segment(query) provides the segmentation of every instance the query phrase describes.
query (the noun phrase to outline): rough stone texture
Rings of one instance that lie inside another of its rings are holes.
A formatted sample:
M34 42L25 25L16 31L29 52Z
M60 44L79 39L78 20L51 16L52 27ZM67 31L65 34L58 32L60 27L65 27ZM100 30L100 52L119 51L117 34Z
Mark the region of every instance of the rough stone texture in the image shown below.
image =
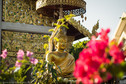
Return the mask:
M3 14L2 20L6 22L21 23L27 24L38 25L48 26L52 26L52 22L55 22L54 18L52 17L53 18L47 17L37 13L35 7L36 9L35 3L36 5L35 1L31 0L33 1L29 0L2 0L3 2L3 9L2 9L3 11L2 16Z

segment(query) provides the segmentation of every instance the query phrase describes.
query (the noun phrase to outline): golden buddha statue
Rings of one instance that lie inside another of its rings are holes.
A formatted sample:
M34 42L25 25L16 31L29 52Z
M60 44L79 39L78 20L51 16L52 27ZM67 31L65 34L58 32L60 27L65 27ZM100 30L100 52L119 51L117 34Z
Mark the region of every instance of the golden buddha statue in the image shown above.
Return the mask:
M66 47L67 41L67 36L60 32L59 32L56 37L57 37L58 40L54 40L54 44L56 49L56 51L53 51L47 54L46 56L46 60L49 64L50 63L54 62L55 66L55 69L61 74L57 74L60 76L60 75L64 77L71 77L74 75L72 74L74 69L75 64L75 60L73 56L66 51L65 50L67 46Z

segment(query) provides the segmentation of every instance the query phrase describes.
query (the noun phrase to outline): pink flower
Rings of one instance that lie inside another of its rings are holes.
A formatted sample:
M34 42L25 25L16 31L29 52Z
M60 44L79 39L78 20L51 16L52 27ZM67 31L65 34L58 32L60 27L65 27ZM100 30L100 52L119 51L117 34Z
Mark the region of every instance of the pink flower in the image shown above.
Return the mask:
M1 55L0 55L4 60L7 56L7 49L6 49L4 50L3 50Z
M17 61L16 60L15 66L17 67L21 67L22 63Z
M74 72L74 75L77 79L79 82L80 80L85 84L93 84L92 78L96 84L99 84L103 82L103 80L100 76L99 72L98 72L100 68L101 64L108 64L110 63L110 59L108 58L107 57L106 48L107 50L108 46L109 39L107 35L109 33L110 29L105 30L101 29L103 30L99 33L100 37L100 40L96 40L96 37L94 36L92 36L92 38L89 43L87 43L88 48L87 49L83 49L81 53L80 51L79 57L80 58L76 60L76 64Z
M96 60L94 55L96 54L94 54L92 49L90 48L86 49L85 49L80 53L79 58L76 62L75 70L74 71L74 76L78 79L76 80L80 80L84 83L89 84L93 84L93 82L89 79L91 79L91 75L97 72L102 62L98 60L100 59L98 57Z
M19 60L23 60L24 52L23 50L19 50L17 53L17 59Z
M94 84L92 79L91 81L88 77L84 77L86 78L83 78L82 83L85 84Z
M7 49L6 49L2 51L3 54L7 54Z
M98 75L100 74L94 76L94 80L95 84L101 84L103 82L102 78Z
M27 51L27 56L30 57L33 55L33 52Z
M117 64L118 62L118 64L124 62L124 58L125 58L123 53L125 53L121 51L121 48L123 44L121 43L117 46L115 41L113 40L109 45L109 39L108 34L110 31L110 29L105 30L101 29L103 30L99 33L100 37L100 40L96 40L95 36L92 36L91 40L87 44L88 48L87 49L83 49L81 53L80 51L79 57L76 61L76 64L73 75L77 78L77 82L78 84L81 80L83 82L81 83L88 84L94 84L92 83L98 84L102 83L104 81L108 80L112 78L112 76L108 71L106 67L109 66L110 62ZM102 75L104 74L106 73L106 76L105 74L103 78L102 80ZM108 57L111 56L110 58Z
M108 46L108 42L103 40L97 40L93 38L94 39L90 39L92 40L86 45L90 47L87 49L90 49L89 53L90 52L92 52L93 58L92 56L93 60L96 60L102 63L109 63L109 59L107 59L107 55L105 51Z
M74 74L75 77L81 79L86 76L87 76L87 72L86 74L87 69L86 66L84 68L84 63L82 61L78 60L77 59L75 69L73 74Z
M112 77L111 73L108 72L107 75L107 80L110 80Z
M101 72L106 72L106 68L102 68Z
M99 34L100 35L100 39L108 42L109 40L109 38L107 34L111 31L110 30L109 28L105 30L103 28Z
M120 48L124 47L123 46L123 42L120 42L118 46Z
M109 54L110 52L110 56L112 56L112 58L115 64L118 63L120 63L124 61L125 57L123 53L118 47L119 46L113 45L110 47Z
M7 56L6 54L1 54L1 56L4 60Z
M38 59L32 58L30 58L30 62L35 65L38 63Z

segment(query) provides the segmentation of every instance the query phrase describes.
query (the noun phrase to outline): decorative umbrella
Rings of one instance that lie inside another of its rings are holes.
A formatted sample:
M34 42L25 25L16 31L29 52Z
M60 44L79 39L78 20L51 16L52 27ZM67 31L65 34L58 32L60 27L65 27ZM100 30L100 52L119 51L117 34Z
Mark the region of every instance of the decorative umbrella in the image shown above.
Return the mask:
M62 14L67 15L71 13L77 16L84 14L86 11L86 2L83 0L37 0L36 4L36 8L37 12L43 14L41 15L52 17L57 13L60 15L56 15L61 17L64 15Z

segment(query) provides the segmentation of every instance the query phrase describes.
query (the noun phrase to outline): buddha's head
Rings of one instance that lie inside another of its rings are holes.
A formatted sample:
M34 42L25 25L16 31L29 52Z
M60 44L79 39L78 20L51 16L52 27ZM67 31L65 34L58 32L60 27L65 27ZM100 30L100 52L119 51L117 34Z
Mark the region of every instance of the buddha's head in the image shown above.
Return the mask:
M55 36L56 38L54 41L55 46L57 50L65 50L66 49L67 41L67 36L65 35L61 32L60 32ZM57 39L57 40L56 41L56 39Z

